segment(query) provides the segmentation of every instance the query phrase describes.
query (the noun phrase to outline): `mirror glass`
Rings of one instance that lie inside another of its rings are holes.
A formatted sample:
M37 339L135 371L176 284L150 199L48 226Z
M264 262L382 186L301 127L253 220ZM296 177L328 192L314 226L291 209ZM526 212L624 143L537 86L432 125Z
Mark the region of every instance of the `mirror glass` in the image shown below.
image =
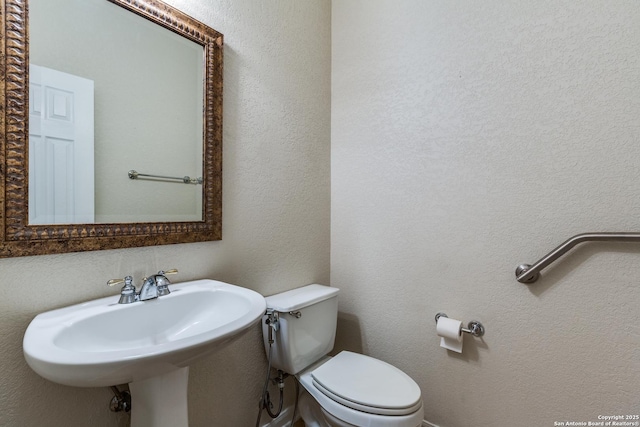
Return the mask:
M0 61L0 258L220 240L222 236L222 160L223 34L159 0L0 0L3 51Z
M205 59L203 46L106 0L29 0L29 206L29 224L122 223L192 221L203 221L203 111ZM159 175L177 179L154 178L143 175ZM138 179L130 179L131 170L138 172ZM186 176L192 178L186 183L181 179Z

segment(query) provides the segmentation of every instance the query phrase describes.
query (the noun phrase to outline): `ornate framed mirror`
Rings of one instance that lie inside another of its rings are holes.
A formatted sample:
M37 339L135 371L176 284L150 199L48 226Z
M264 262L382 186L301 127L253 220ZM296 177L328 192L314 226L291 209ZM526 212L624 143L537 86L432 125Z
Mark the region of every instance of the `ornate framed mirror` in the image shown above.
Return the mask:
M220 240L222 208L222 103L223 35L159 0L0 0L2 33L0 63L0 257L6 257ZM84 157L76 153L73 139L88 140L75 128L63 132L60 122L79 122L82 115L91 116L79 127L91 130L92 149L85 149ZM57 77L82 83L89 89L72 89L51 84ZM95 24L81 14L82 9L101 18ZM69 28L78 31L86 27L88 33L65 33L56 29ZM67 45L67 53L52 52L52 46ZM60 10L64 2L70 3L68 11ZM80 187L90 187L90 192L79 193ZM52 126L45 125L50 118L58 120ZM107 12L114 13L114 18L105 18ZM79 57L84 49L89 57ZM53 26L46 29L47 19ZM58 143L46 145L44 140Z

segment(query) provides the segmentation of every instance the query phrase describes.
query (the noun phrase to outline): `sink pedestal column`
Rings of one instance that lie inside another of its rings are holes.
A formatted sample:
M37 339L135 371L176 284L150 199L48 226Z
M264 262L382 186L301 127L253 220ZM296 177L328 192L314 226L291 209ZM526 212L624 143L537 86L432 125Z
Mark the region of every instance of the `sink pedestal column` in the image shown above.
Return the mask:
M131 427L188 427L188 414L187 399L188 377L189 368L185 367L144 380L128 383L131 395Z

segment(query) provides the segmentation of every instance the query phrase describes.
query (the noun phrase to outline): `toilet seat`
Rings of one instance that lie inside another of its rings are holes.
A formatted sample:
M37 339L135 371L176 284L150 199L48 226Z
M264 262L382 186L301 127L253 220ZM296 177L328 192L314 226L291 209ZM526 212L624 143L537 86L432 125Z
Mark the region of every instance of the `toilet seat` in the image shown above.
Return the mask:
M420 388L408 375L392 365L374 358L360 354L343 351L318 367L311 372L313 386L326 396L340 404L356 410L378 415L393 416L409 415L417 411L422 405Z

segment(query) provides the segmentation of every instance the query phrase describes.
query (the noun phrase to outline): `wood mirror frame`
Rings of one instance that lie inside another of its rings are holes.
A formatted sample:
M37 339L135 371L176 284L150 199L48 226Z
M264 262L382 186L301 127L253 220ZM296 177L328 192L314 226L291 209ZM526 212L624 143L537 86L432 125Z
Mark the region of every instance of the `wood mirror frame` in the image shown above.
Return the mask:
M104 223L90 224L28 225L28 76L29 65L28 18L28 0L0 0L0 21L2 36L0 43L0 251L0 257L10 257L171 244L221 240L222 192L222 103L223 35L159 0L107 0L203 46L204 52L203 171L203 220L191 222Z

